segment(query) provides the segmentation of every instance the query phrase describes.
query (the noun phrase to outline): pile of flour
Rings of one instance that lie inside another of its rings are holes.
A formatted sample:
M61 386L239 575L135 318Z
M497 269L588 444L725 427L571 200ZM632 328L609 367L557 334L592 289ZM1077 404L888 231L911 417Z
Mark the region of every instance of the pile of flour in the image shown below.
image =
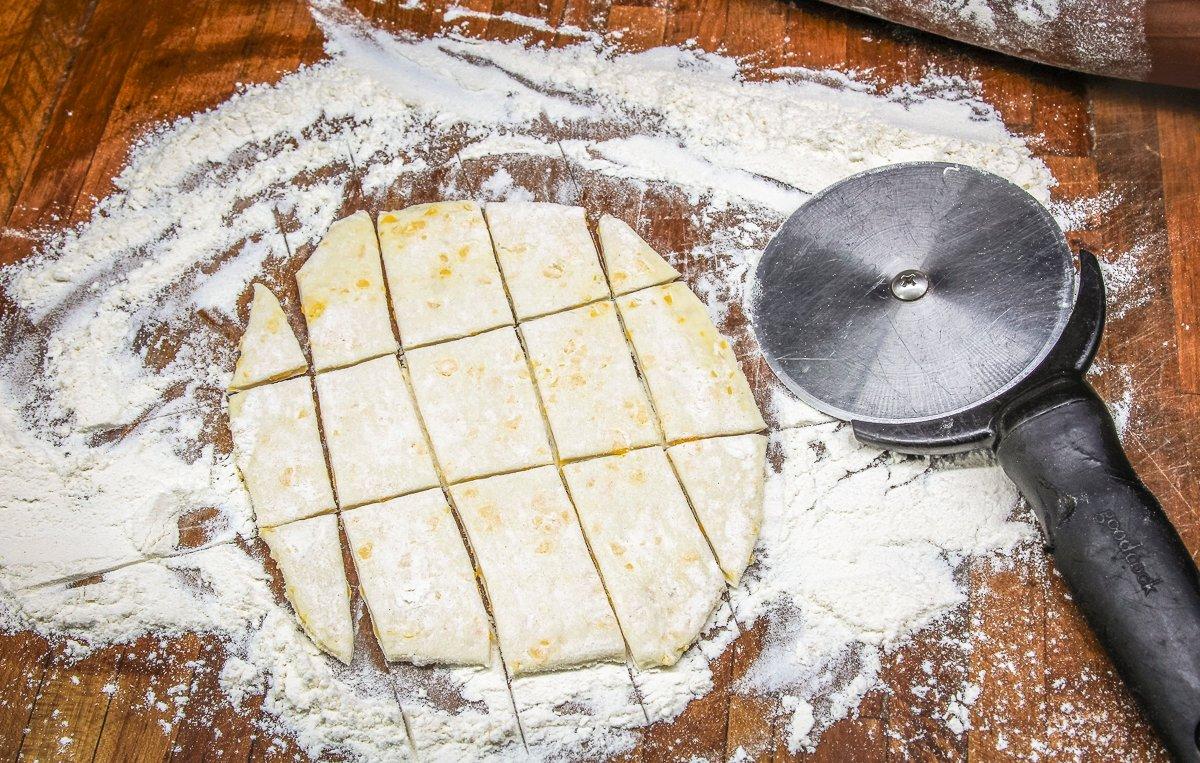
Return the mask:
M10 232L39 238L38 256L0 272L0 283L16 309L0 315L0 568L5 623L67 641L75 653L148 633L211 632L228 644L223 679L232 702L258 691L279 727L314 755L330 749L377 761L420 753L453 759L486 753L604 756L632 746L639 727L674 716L713 687L709 661L759 618L767 618L766 650L739 690L781 693L794 747L808 746L876 684L881 655L966 600L958 566L968 556L1008 553L1032 533L1028 524L1010 519L1017 496L995 467L975 460L941 463L887 456L856 444L847 430L776 391L766 518L755 565L716 615L703 640L672 669L636 672L612 665L520 679L507 686L500 670L375 668L362 659L345 669L319 654L299 631L289 610L272 596L261 560L244 550L254 531L247 499L223 442L223 396L240 327L235 304L252 279L316 242L352 192L371 200L440 178L442 195L576 202L580 189L570 178L546 190L521 187L504 163L565 159L578 176L602 177L631 188L668 188L687 197L701 242L691 251L666 253L685 271L698 259L709 265L692 283L719 320L742 300L746 274L771 233L809 194L856 171L905 160L959 160L1002 174L1047 202L1053 178L963 81L879 92L834 73L809 79L793 70L752 82L731 59L681 48L621 54L584 35L575 46L553 50L448 37L423 41L393 37L333 6L313 11L326 34L329 59L286 76L277 85L248 87L218 107L157 128L136 143L111 195L78 227L66 231ZM466 168L482 158L501 168L472 179Z

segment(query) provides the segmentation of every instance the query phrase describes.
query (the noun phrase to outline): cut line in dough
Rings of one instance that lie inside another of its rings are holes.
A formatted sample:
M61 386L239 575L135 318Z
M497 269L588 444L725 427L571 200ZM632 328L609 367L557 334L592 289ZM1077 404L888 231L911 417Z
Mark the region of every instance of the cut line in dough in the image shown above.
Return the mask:
M524 353L513 328L506 327L478 335L412 350L406 354L417 403L444 476L451 483L473 478L548 464L553 457Z
M407 348L470 335L513 323L513 319L482 211L474 201L444 201L381 214L378 219L379 240L394 313L402 344Z
M433 489L346 511L342 516L362 592L370 614L377 639L387 660L424 664L485 665L490 663L491 641L489 622L479 592L472 564L453 516L441 490Z
M660 255L627 223L609 215L602 215L597 226L597 236L609 281L614 294L619 295L668 282L678 278L680 274Z
M257 387L231 395L229 399L229 420L233 439L236 464L249 493L259 528L274 526L334 510L335 503L319 435L311 382L306 376Z
M662 425L664 434L669 442L763 430L765 425L749 386L729 343L715 328L704 305L684 283L675 283L642 290L620 297L617 302L636 357Z
M378 244L371 218L364 212L358 212L332 224L321 242L296 274L302 309L306 320L314 365L318 371L346 366L370 358L395 352L399 348L391 327Z
M485 205L485 214L498 261L518 319L522 320L563 310L610 296L604 274L582 208L549 203L505 202Z
M521 330L549 424L562 460L622 452L659 442L660 438L651 406L637 372L612 302L600 301L579 308L543 317L521 324Z
M350 664L353 652L353 625L351 617L349 587L346 578L336 515L324 515L260 530L260 535L267 545L283 578L285 593L304 631L318 648L331 654L345 664Z
M263 383L285 379L301 374L307 369L307 361L278 300L271 291L261 284L255 283L253 287L253 296L247 325L239 343L239 352L229 389L235 391Z
M712 546L727 581L736 586L751 560L762 522L767 439L764 434L748 434L691 441L667 448L667 453L677 472L683 487Z
M725 592L724 579L661 447L650 447L619 455L566 464L561 467L635 665L642 668L674 664L697 636Z
M468 536L488 592L502 653L510 675L556 670L605 661L624 661L625 650L620 631L581 532L575 513L555 466L545 467L458 484L450 490Z
M437 486L439 481L401 366L395 355L387 355L355 365L321 374L316 379L321 418L338 498L343 509Z

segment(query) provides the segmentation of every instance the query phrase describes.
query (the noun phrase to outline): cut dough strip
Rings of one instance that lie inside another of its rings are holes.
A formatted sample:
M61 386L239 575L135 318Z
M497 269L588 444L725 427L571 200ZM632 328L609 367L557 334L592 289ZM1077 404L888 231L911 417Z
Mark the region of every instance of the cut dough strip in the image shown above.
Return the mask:
M614 294L619 295L668 282L679 277L679 273L664 259L628 224L609 215L602 215L597 226L597 235L606 270Z
M555 466L546 467L459 484L450 489L479 564L491 604L501 648L510 675L562 669L603 661L623 661L625 652L621 634L586 545L571 504Z
M686 442L669 448L667 452L716 555L726 580L735 586L750 562L762 523L764 479L767 437L759 433Z
M468 201L447 201L415 206L399 211L382 213L379 218L379 239L395 317L403 345L407 348L482 332L502 325L512 325L513 319L482 212L476 203Z
M351 617L349 588L346 579L336 515L325 515L261 530L260 535L267 545L282 575L287 599L291 604L304 631L318 648L329 653L344 663L349 664L353 653L353 626Z
M636 370L612 303L603 301L537 319L520 325L549 424L561 459L568 460L589 456L621 452L660 442L652 409Z
M661 447L651 447L620 455L567 464L561 467L635 664L640 668L674 664L697 636L725 592L723 577Z
M395 355L387 355L357 365L319 375L316 380L321 416L338 498L343 509L437 486L439 482L401 366Z
M261 528L274 526L334 510L335 502L319 436L310 380L305 377L257 387L231 395L229 399L229 418L233 439L236 464L249 492L257 524Z
M394 352L399 348L391 329L378 245L373 224L366 212L359 212L333 223L323 239L296 275L304 315L306 319L314 365L318 371L345 366L366 359Z
M582 208L546 203L508 202L488 204L484 210L498 260L518 319L526 319L581 305L609 296L608 288Z
M617 303L668 441L675 441L763 430L765 424L729 343L715 328L704 306L685 284L676 283L647 289L620 297Z
M490 660L490 629L469 557L452 514L440 490L429 490L344 512L343 519L364 598L371 616L376 637L387 660L423 664L487 665Z
M239 344L239 354L229 388L233 390L243 389L257 384L289 378L304 372L307 367L307 362L279 302L271 291L259 283L255 283L248 322Z
M552 453L523 350L513 328L504 328L478 335L409 351L406 355L417 402L443 474L449 482L543 465L551 462Z

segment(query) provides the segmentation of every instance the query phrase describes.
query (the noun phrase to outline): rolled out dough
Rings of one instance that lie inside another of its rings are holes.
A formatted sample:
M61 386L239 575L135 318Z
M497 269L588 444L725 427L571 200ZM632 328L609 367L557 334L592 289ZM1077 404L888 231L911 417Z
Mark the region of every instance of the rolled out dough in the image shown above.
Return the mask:
M289 378L304 372L307 367L307 361L280 305L272 292L263 285L255 283L248 322L239 344L239 355L234 369L230 390L238 390L261 383Z
M679 277L679 273L669 264L626 223L609 215L602 215L597 226L597 236L608 277L614 294L619 295L671 281Z

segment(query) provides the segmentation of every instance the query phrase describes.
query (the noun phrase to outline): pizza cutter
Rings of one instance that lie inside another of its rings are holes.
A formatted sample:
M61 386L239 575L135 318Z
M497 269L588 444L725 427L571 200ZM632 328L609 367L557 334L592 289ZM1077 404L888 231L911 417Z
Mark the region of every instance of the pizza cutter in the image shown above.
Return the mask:
M1078 273L1063 233L1044 207L1018 186L987 172L960 164L922 162L893 165L855 175L817 194L792 215L768 245L756 271L750 299L751 320L766 359L784 385L815 408L850 423L859 441L905 453L934 455L989 448L1031 506L1071 593L1171 754L1179 760L1200 761L1200 586L1196 566L1154 496L1137 477L1124 453L1107 407L1084 379L1104 329L1105 301L1101 272L1094 256L1081 250Z

